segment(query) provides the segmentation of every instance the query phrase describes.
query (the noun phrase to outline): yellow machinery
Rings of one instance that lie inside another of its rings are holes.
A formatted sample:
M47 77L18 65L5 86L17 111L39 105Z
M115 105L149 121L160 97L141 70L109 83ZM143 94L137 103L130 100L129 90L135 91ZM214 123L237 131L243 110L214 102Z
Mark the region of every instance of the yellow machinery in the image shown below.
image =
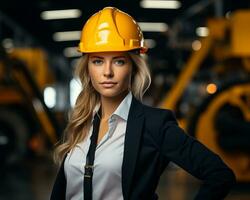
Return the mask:
M211 94L207 94L200 104L193 109L186 117L178 119L182 127L190 134L194 136L213 151L220 155L225 162L233 169L239 182L250 182L250 45L250 28L249 24L250 18L250 10L235 11L229 19L212 19L208 21L209 36L201 40L201 48L197 51L193 52L174 85L164 98L160 105L162 107L178 110L178 104L183 96L184 92L195 76L202 68L205 62L208 58L213 60L214 66L210 66L209 69L218 80L223 80L218 83L207 84L207 91L211 85L215 93ZM230 77L231 81L224 81L226 77Z
M47 141L51 144L55 143L59 134L60 129L54 116L44 102L42 93L43 89L53 83L54 81L49 68L46 55L44 51L38 48L15 48L8 54L1 48L0 57L0 126L0 160L3 162L10 162L19 158L26 153L28 149L39 151L41 150L41 142Z

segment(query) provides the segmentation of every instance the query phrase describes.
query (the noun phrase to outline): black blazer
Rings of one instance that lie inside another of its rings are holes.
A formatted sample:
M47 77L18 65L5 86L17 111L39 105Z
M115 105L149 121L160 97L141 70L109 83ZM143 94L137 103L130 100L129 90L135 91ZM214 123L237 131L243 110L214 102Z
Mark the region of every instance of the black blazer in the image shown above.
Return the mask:
M224 198L227 194L232 186L235 182L235 176L231 169L228 168L219 157L208 149L198 141L188 135L179 127L173 114L170 110L154 108L144 105L133 97L128 117L125 139L123 164L122 165L122 188L124 200L155 200L159 198L155 193L160 177L162 173L170 161L175 163L188 172L199 179L204 180L195 198L197 200L219 200ZM66 182L63 166L65 162L63 162L58 172L51 196L51 200L65 200Z

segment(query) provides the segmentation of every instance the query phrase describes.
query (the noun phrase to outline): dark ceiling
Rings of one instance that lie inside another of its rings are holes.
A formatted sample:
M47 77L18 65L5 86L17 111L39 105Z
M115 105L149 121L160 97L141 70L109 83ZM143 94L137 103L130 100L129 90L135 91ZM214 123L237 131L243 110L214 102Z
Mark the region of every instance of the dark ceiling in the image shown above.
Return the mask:
M181 8L175 10L155 9L145 9L140 7L140 0L115 0L111 1L103 0L41 0L24 0L20 1L16 0L1 0L0 7L1 12L16 24L28 32L35 42L29 42L33 45L38 45L44 47L50 54L63 56L63 49L66 47L70 47L77 46L78 41L55 42L52 37L53 33L60 31L71 31L80 30L88 17L105 6L114 6L130 14L139 22L166 22L170 28L177 19L181 19L184 23L182 35L185 37L197 37L195 34L195 27L203 25L208 17L218 15L218 10L216 11L214 4L215 0L180 0L182 5ZM82 10L82 17L75 19L51 20L45 21L40 18L41 12L47 10L69 9L72 8L77 8ZM145 38L155 39L157 44L155 48L149 51L150 54L156 57L161 57L164 52L169 52L170 50L167 44L169 39L167 34L151 32L144 33ZM224 16L227 12L242 8L250 8L250 1L248 0L223 0L221 5L219 13ZM0 23L0 41L5 38L17 37L12 30L10 30ZM206 5L210 4L202 11L202 6ZM27 33L24 40L27 42ZM202 12L197 12L200 8ZM0 21L1 23L1 14L0 16ZM191 11L190 8L194 8ZM196 7L195 5L200 5Z

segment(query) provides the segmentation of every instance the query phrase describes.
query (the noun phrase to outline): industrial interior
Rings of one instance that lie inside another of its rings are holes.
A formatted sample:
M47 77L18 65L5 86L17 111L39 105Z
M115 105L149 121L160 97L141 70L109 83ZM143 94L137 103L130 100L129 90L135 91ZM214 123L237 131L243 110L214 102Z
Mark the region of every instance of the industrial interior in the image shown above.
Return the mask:
M250 1L246 0L160 0L101 0L60 0L26 0L22 1L12 0L1 0L0 5L0 169L0 200L45 200L49 199L52 187L58 168L53 159L53 151L56 143L61 138L68 119L69 112L74 106L75 100L81 89L81 85L74 75L73 71L82 54L77 51L82 26L91 15L106 6L113 6L125 11L135 18L143 32L146 44L149 49L146 58L149 63L152 80L151 86L144 96L143 101L146 105L170 109L174 111L179 124L187 133L196 138L214 152L218 154L236 175L237 182L225 200L250 200L250 16ZM160 200L189 200L193 199L201 183L198 179L194 178L172 162L161 178L157 191Z

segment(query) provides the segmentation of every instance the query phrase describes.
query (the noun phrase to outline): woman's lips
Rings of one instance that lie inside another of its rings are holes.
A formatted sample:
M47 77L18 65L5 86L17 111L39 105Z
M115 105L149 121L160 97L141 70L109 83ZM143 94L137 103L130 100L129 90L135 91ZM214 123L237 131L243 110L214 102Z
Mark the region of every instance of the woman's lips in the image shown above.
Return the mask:
M101 85L105 88L110 88L114 87L117 83L113 82L102 82Z

